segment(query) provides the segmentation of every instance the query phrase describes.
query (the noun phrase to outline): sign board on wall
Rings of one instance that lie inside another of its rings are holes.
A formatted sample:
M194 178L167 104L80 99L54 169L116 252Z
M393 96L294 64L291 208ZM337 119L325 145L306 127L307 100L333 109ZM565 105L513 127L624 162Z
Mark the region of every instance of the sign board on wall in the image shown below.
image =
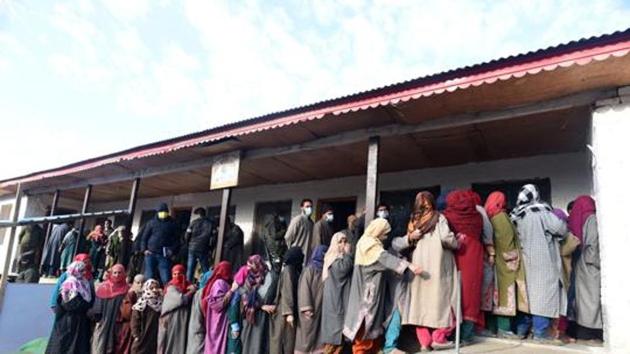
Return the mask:
M217 157L212 166L212 171L210 185L210 189L213 190L234 187L238 185L238 181L241 151L236 151L229 153Z

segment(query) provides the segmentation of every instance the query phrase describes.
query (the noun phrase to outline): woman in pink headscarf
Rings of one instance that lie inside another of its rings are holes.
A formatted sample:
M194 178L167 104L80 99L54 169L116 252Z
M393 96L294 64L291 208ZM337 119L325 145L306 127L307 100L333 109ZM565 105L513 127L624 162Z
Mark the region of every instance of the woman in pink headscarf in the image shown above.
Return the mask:
M96 290L96 302L94 306L93 313L98 320L95 325L91 343L92 353L102 353L104 354L115 353L116 349L116 341L119 336L120 329L116 320L119 314L120 308L124 298L129 290L129 286L126 281L126 274L124 266L120 264L116 264L109 269L105 276L105 280L100 284Z

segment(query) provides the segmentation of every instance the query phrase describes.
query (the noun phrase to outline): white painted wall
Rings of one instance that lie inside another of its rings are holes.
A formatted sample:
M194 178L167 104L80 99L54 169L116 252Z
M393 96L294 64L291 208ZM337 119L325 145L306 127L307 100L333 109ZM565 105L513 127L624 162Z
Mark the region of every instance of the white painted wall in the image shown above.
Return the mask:
M597 208L601 263L602 285L602 300L604 319L606 347L610 353L630 353L630 337L627 332L630 315L630 284L627 280L628 239L630 227L630 219L627 214L627 204L630 199L630 191L627 186L630 175L630 160L627 155L630 150L630 104L599 109L594 113L592 131L593 139L595 190Z
M552 185L552 199L555 205L563 207L578 194L592 194L592 177L588 155L584 153L574 153L505 160L447 167L380 174L379 184L381 191L407 189L440 184L443 190L470 187L471 183L549 177ZM342 178L289 184L268 185L246 188L238 188L233 191L232 202L236 207L236 223L242 227L247 241L251 235L253 227L255 207L256 202L292 200L292 210L294 215L299 212L299 202L304 198L310 198L314 200L330 198L357 196L357 210L362 210L365 203L365 176L355 176ZM166 202L171 207L193 207L219 206L221 201L221 193L217 191L139 200L134 218L133 233L138 230L142 209L155 209L160 202ZM125 207L127 200L115 203L107 203L95 205L94 209L101 210Z

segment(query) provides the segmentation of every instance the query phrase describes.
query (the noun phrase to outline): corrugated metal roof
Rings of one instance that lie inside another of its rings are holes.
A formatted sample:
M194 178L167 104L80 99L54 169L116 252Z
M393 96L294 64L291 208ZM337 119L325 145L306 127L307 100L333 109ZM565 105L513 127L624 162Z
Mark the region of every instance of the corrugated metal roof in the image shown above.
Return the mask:
M126 160L130 160L162 154L206 143L218 142L222 140L321 118L329 114L336 115L383 106L444 93L535 74L545 71L552 71L560 67L569 67L575 65L585 65L594 61L601 61L609 58L625 56L630 52L630 27L629 29L602 36L587 38L522 54L498 59L483 63L447 71L353 94L239 121L214 128L145 145L55 168L1 181L0 187L6 187L17 183L44 179L89 169Z

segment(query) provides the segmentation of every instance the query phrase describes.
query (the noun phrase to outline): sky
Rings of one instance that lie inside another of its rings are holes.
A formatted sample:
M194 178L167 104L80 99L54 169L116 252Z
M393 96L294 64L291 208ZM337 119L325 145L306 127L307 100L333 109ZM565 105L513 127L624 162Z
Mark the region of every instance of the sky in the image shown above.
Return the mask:
M0 0L0 179L5 179L256 116L365 90L425 75L630 27L630 0L562 1L356 1L299 0L295 1L128 0L76 1Z

